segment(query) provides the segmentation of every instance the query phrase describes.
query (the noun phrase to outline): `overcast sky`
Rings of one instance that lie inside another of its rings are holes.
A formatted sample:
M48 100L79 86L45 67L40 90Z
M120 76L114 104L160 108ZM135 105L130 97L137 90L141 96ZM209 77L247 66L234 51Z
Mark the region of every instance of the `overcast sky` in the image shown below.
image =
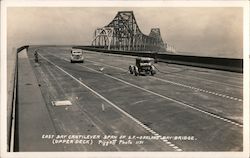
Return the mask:
M236 58L242 58L243 28L243 13L241 8L182 8L178 7L174 8L108 8L101 7L97 8L70 8L32 7L21 7L17 8L8 8L7 12L8 44L8 50L12 47L17 47L29 44L43 44L90 45L93 38L94 29L107 25L115 16L118 11L126 10L127 11L134 11L135 17L140 28L144 34L149 34L151 28L159 27L160 28L163 40L175 46L177 51L186 52L187 55L194 55L223 57Z

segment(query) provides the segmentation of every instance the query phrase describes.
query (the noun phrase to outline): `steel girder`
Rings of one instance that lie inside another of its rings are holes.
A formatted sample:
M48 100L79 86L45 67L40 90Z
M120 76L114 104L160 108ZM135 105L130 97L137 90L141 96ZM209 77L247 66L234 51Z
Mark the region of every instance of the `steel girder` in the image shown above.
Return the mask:
M92 42L92 46L98 47L100 48L116 50L131 51L166 51L165 48L164 43L161 37L160 30L159 28L155 28L151 29L151 31L149 35L147 35L143 34L137 24L136 20L134 16L133 11L119 11L115 17L109 24L102 28L99 28L95 30L94 38Z

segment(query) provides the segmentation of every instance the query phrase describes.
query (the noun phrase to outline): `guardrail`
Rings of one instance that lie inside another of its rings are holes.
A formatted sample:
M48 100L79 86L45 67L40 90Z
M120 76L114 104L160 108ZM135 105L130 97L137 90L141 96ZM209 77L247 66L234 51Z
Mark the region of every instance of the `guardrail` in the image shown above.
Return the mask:
M159 61L169 63L185 65L213 69L242 73L243 71L243 59L224 58L212 57L189 56L187 55L177 55L173 54L145 52L141 51L127 51L109 50L101 48L97 48L89 46L76 46L73 48L77 48L85 50L101 52L106 53L114 54L127 55L145 57L149 57L157 59Z
M18 133L16 133L17 131L16 129L18 128L16 122L17 117L18 103L18 94L17 96L18 90L18 53L25 49L28 49L29 46L25 46L18 48L16 51L16 55L14 73L13 87L12 92L12 96L9 97L13 98L11 100L11 110L9 118L7 118L7 141L8 145L7 147L7 151L11 152L15 151L15 147L17 144L17 142L15 142L15 138Z

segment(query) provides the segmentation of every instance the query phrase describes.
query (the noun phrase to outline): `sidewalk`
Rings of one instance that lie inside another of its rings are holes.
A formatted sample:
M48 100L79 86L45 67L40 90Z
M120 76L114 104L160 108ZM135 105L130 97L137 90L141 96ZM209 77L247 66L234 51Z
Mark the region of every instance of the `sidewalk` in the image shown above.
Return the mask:
M34 73L31 66L30 62L28 58L26 49L19 53L18 58L18 94L17 117L17 132L16 143L17 151L55 151L56 147L52 143L46 139L42 139L42 135L51 135L56 134L54 127L45 103L44 101L39 87Z

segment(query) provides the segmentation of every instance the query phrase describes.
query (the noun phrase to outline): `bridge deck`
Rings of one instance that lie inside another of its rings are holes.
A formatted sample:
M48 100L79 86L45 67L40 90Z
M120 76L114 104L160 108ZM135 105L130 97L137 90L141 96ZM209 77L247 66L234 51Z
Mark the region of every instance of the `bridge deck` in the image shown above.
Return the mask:
M99 139L93 140L92 145L88 144L61 144L51 145L52 140L47 142L51 150L68 151L242 151L243 147L243 122L242 118L243 108L243 80L242 74L237 73L161 63L154 64L158 70L156 76L134 76L128 73L128 66L135 63L134 57L104 54L90 51L85 53L85 62L80 64L69 62L70 58L70 48L49 47L47 48L39 48L39 64L34 63L33 53L36 48L29 48L28 57L37 80L37 84L40 84L40 89L48 114L48 118L53 125L51 131L55 131L56 135L95 135L103 137L104 135L125 136L135 136L136 139L131 139L132 144L124 144L125 142L130 143L126 137L122 142L118 139L115 145L103 146ZM72 102L72 106L53 106L51 101L58 101L67 100ZM19 141L20 151L25 150L25 144L29 144L36 143L28 140ZM140 136L157 136L161 139L156 140L152 139L140 139ZM33 132L31 128L28 134L26 125L26 130L20 131L19 138ZM35 147L29 150L36 151L41 151L39 147ZM25 116L26 112L22 110L19 116ZM45 141L41 136L35 141ZM23 96L25 92L19 92L19 98ZM26 117L22 117L20 122L25 122ZM37 117L38 113L33 113L34 117ZM192 140L177 140L187 138ZM23 105L19 105L19 109L23 108ZM33 123L39 124L39 122L33 121ZM54 134L46 132L42 134ZM32 92L28 95L32 97ZM23 125L19 123L19 128ZM33 119L31 115L29 119Z

